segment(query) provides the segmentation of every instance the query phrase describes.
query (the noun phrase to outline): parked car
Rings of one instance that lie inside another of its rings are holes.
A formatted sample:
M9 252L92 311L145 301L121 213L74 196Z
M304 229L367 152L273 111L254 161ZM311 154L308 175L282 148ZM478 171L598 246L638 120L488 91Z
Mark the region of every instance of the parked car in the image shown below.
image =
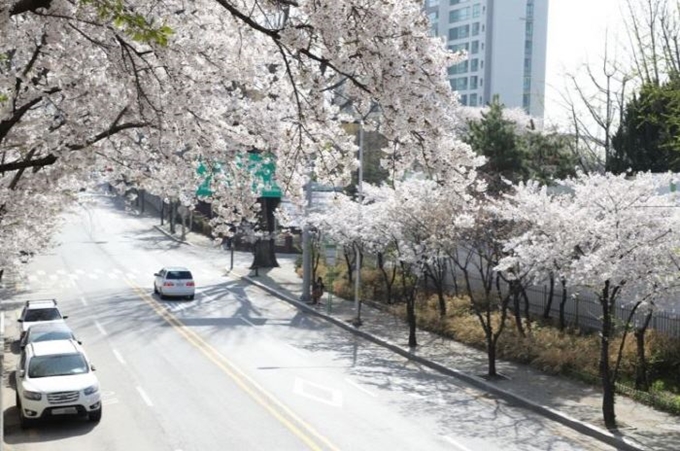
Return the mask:
M162 300L168 297L182 297L193 300L195 295L195 283L192 274L187 268L181 267L164 267L159 272L154 274L154 293L158 294Z
M55 340L29 343L22 354L17 368L16 379L16 404L19 414L21 428L29 427L34 420L51 416L70 415L87 415L90 421L97 422L101 420L102 410L99 382L94 372L95 368L90 362L82 347L75 340Z
M68 317L62 315L57 305L57 301L53 299L47 300L27 300L17 321L21 323L21 330L20 339L22 339L30 326L37 324L51 322L63 322Z
M73 332L65 322L53 321L51 322L32 324L26 332L20 342L20 346L23 350L29 343L37 342L59 340L77 340ZM82 344L79 340L78 344Z

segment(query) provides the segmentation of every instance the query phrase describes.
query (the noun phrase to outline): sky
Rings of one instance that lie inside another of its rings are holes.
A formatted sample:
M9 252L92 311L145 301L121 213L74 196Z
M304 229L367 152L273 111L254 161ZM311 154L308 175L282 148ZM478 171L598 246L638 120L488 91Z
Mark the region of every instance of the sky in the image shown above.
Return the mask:
M626 61L627 53L619 48L627 42L623 17L626 10L626 0L549 0L547 61L546 66L545 124L563 125L569 120L562 97L569 92L567 74L573 74L582 79L584 65L588 64L592 67L601 66L606 41L611 45L616 52L614 56L617 61Z

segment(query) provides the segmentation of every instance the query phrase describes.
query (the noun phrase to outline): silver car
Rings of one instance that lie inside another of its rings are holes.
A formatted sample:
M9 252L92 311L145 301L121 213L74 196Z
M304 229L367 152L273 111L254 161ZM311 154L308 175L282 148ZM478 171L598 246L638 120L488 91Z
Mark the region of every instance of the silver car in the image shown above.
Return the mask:
M193 300L195 293L195 285L192 274L187 268L181 267L164 267L159 272L154 274L154 293L158 294L162 300L168 297L181 297Z

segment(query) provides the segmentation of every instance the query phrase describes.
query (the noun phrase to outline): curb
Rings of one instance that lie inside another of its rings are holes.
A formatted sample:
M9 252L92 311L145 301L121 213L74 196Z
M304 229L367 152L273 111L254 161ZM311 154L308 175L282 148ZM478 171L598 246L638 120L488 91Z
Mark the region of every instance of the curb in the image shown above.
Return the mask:
M162 228L162 227L158 225L154 225L153 227L157 230L164 234L166 236L170 238L179 243L194 247L194 245L188 241L182 240L179 238L173 235L167 231Z
M421 357L400 346L361 330L352 325L313 308L254 279L250 276L233 273L238 277L254 285L310 314L317 316L373 343L380 345L400 355L436 371L459 379L479 389L490 393L514 405L525 408L570 428L580 433L591 437L622 451L647 451L647 449L629 439L617 436L605 430L576 419L549 407L539 404L490 384L482 378L459 371Z

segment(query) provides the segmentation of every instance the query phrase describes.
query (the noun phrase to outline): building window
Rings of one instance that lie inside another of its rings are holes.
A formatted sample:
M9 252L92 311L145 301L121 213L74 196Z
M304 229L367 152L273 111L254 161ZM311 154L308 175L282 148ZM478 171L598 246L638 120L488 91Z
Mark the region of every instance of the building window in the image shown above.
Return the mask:
M470 25L464 25L456 27L449 29L449 40L455 40L469 37L470 33Z
M470 7L466 7L459 9L450 11L449 16L449 23L453 23L470 19Z
M472 36L475 36L479 35L480 29L480 23L478 22L472 24Z
M450 0L450 5L452 6L457 5L461 3L466 3L470 1L468 0Z
M468 78L466 77L462 77L458 78L454 78L450 80L450 82L452 89L456 91L467 90L468 86Z
M479 61L477 58L473 58L475 59L470 60L470 70L471 72L475 72L479 70Z
M463 105L468 105L468 96L466 94L462 94L460 97L460 103Z
M472 106L477 106L478 104L478 97L476 93L471 93L469 96L469 105Z
M426 0L425 5L426 3L426 7L435 7L439 6L439 0Z
M531 77L525 77L524 80L523 90L526 92L530 91L531 89Z
M481 10L481 5L479 4L474 4L472 8L472 18L477 18L480 16Z
M479 83L480 81L480 87L484 86L483 85L483 78L480 78ZM481 103L481 100L480 101Z
M532 41L530 40L526 40L525 43L525 54L531 54L532 52Z
M529 93L525 93L524 95L523 93L523 107L528 113L530 105L531 101L531 96Z
M479 52L479 41L475 41L477 40L471 42L471 53L474 54L478 54Z
M454 75L458 74L467 73L468 71L469 62L467 60L460 63L454 65L448 68L448 74L450 75Z
M478 87L478 76L471 76L470 78L469 85L471 90L477 89Z
M451 45L448 46L448 49L453 52L457 52L463 50L468 51L469 49L469 43L467 43L469 42Z

